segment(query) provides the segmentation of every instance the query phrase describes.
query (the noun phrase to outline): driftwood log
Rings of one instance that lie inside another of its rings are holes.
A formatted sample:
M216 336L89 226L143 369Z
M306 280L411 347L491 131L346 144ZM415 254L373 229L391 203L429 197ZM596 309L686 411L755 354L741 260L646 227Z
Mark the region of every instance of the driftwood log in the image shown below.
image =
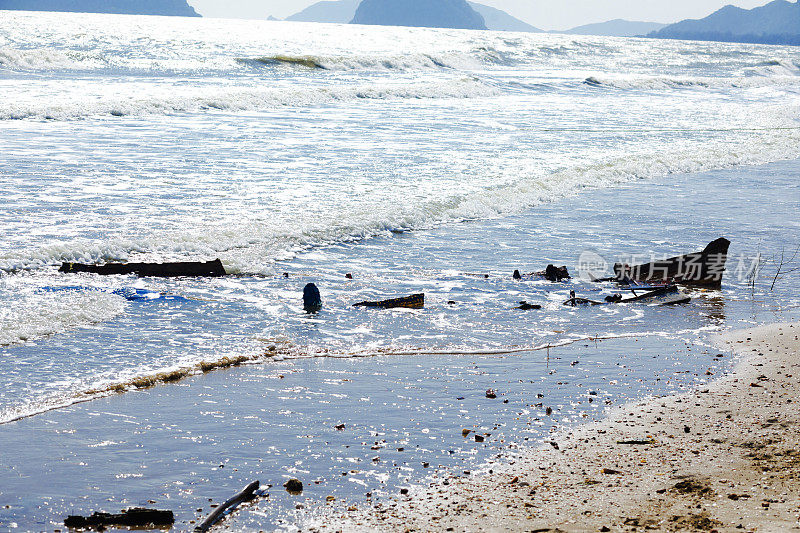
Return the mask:
M61 273L93 273L103 275L126 275L135 274L139 276L164 277L219 277L227 274L220 259L207 262L143 263L108 263L100 265L64 262L59 269Z
M200 524L195 527L194 531L200 533L205 533L217 522L221 519L223 514L229 509L233 508L245 501L255 499L256 493L260 486L260 481L254 481L248 485L241 491L218 507Z
M117 514L101 512L95 512L88 517L73 515L68 516L64 522L65 526L71 528L95 528L113 526L140 527L150 527L154 528L173 525L175 520L173 512L169 510L158 510L142 508L132 508Z
M386 309L397 308L401 308L420 309L424 308L424 293L404 297L379 301L366 301L353 304L353 307L365 307Z

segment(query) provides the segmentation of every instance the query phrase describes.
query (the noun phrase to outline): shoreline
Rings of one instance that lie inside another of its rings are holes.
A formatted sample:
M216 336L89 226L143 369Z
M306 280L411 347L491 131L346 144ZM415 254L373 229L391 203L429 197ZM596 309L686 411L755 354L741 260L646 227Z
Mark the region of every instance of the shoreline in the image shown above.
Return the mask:
M720 379L684 394L635 402L614 409L607 418L554 436L551 441L482 475L452 478L445 484L414 488L409 494L369 509L331 516L309 525L311 530L486 531L747 531L800 531L800 450L795 449L800 441L800 398L800 323L787 323L725 333L717 338L717 344L742 357L733 370Z

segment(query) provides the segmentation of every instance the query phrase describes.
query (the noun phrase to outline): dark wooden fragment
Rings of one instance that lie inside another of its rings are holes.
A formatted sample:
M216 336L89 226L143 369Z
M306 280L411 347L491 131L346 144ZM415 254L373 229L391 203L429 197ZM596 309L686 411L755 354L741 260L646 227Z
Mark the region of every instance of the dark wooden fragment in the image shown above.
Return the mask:
M142 527L157 527L172 526L175 520L173 512L169 510L158 510L142 508L132 508L117 514L101 512L95 512L88 517L73 515L68 516L64 522L65 526L71 528L93 528L113 526Z
M93 273L103 275L126 275L135 274L139 276L164 277L219 277L227 274L220 259L207 262L143 263L108 263L100 265L64 262L58 272L67 273Z
M200 524L195 527L194 532L204 533L210 529L221 517L224 512L230 508L234 507L245 501L252 500L255 496L255 492L260 488L260 481L254 481L248 485L241 491L218 507Z
M405 297L379 301L366 301L353 304L354 307L365 307L385 309L398 308L402 308L419 309L424 308L424 293L419 294L415 294Z

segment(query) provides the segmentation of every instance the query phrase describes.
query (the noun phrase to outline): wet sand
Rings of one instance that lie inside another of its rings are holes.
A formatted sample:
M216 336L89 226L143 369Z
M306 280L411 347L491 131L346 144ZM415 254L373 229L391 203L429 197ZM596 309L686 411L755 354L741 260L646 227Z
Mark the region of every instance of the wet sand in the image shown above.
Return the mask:
M689 393L630 404L611 413L610 418L558 436L522 457L481 475L451 479L446 483L420 488L376 508L327 517L325 523L313 524L312 529L332 530L463 531L800 531L800 323L772 325L731 333L719 338L720 349L744 356L730 375Z

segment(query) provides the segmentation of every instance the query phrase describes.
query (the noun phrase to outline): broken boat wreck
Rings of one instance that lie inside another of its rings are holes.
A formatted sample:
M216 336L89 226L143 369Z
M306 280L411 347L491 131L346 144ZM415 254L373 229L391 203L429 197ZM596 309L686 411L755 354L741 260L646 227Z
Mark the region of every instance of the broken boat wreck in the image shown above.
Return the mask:
M720 289L725 268L730 241L724 238L718 238L710 243L702 251L635 266L618 263L614 265L615 280L626 284L631 280L665 282L716 289Z

